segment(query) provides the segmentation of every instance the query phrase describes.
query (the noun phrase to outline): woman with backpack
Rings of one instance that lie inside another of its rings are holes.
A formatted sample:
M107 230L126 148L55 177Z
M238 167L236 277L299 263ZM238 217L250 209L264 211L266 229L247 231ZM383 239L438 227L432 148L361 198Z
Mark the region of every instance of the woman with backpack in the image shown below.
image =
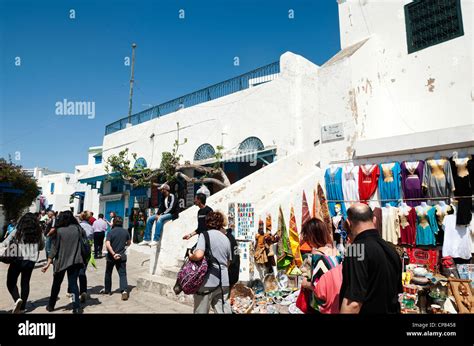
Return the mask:
M33 213L26 213L19 221L15 230L13 230L3 244L12 248L14 244L18 251L17 258L13 259L9 266L7 276L7 287L15 303L12 313L17 314L25 311L30 289L30 280L35 264L38 260L40 251L44 248L44 244L42 232L39 222ZM17 280L21 274L21 295L18 293Z
M59 214L57 225L57 233L56 240L53 244L47 263L42 269L43 273L47 271L52 262L53 263L54 271L52 288L48 306L46 308L49 312L53 311L56 303L65 274L67 273L69 290L73 295L73 313L82 313L80 306L78 280L79 274L84 265L82 246L83 240L86 239L86 233L79 224L71 211L64 211Z
M217 313L231 313L230 305L228 301L229 289L229 280L228 267L232 258L232 254L231 245L224 229L225 219L224 215L220 212L209 212L206 217L207 231L202 232L199 236L197 244L194 251L189 250L188 257L190 261L200 262L205 256L208 264L208 269L204 281L199 289L194 295L194 313L209 313L210 307Z

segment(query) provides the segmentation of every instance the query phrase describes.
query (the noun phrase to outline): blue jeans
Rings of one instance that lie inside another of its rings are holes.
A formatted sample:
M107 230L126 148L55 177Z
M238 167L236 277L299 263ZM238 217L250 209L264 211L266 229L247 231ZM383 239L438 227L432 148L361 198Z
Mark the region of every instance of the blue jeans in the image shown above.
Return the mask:
M156 215L154 215L150 216L147 220L146 227L144 235L144 241L150 241L151 239L151 233L154 222L156 221L155 233L153 238L154 242L159 240L165 223L173 218L171 214L164 214L160 216L159 217L157 221L156 219Z
M46 259L49 258L49 255L51 251L52 243L52 237L48 236L46 236L45 239L45 247Z
M112 261L106 260L106 268L104 282L104 288L107 293L111 293L112 279L112 274L114 265L119 275L120 289L121 292L128 291L127 277L126 268L126 261Z
M79 264L75 264L62 271L54 273L53 278L53 282L49 302L49 306L54 308L59 294L62 282L67 271L68 281L68 291L73 294L73 308L76 309L80 307L79 294L78 279L79 273L82 267L83 266Z

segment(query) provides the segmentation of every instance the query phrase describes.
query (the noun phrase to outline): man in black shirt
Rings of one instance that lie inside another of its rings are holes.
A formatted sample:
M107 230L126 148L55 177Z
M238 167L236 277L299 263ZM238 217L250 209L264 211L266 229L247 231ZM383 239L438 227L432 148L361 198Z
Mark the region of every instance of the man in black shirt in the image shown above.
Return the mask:
M116 216L113 222L113 226L111 230L107 235L106 242L107 253L106 260L106 266L104 288L101 292L103 294L111 294L112 276L113 267L115 266L119 275L120 283L120 289L122 293L122 300L127 300L129 296L128 292L128 288L126 268L126 263L127 259L126 254L126 246L130 245L131 241L129 232L123 228L123 220L120 216Z
M198 225L197 229L191 233L184 236L183 237L184 240L188 240L194 236L199 234L206 230L207 230L207 228L205 220L208 213L214 211L210 207L206 205L206 195L202 193L198 193L195 197L194 204L199 207L198 214L197 212Z
M341 313L378 314L400 313L400 307L397 294L402 293L402 285L401 281L402 267L401 261L394 248L381 238L375 226L375 218L370 207L364 204L355 204L348 209L346 227L350 233L352 243L347 249L342 268L343 278L340 295L341 303Z

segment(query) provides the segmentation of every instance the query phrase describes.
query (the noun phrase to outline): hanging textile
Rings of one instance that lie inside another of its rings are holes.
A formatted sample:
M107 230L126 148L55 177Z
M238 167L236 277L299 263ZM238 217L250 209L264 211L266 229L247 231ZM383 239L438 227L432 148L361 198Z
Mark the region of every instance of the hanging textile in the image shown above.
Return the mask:
M392 163L380 164L379 167L380 175L378 181L378 185L381 203L382 205L389 204L394 207L398 206L399 201L401 197L401 186L400 165L397 161Z
M398 213L398 208L390 206L382 208L382 238L386 241L396 245L398 244L398 239L400 236L400 227Z
M416 242L416 223L417 215L414 208L407 205L406 207L400 207L399 210L400 230L401 244L406 245L415 246Z
M373 215L376 217L375 226L381 237L382 235L382 228L383 220L382 213L382 209L378 207L374 207L376 208L373 208Z
M291 252L291 248L285 223L282 210L280 205L279 211L278 224L277 237L278 235L277 254L277 269L287 269L291 264L293 260L293 256Z
M359 168L359 194L361 202L366 203L372 197L375 192L377 188L377 183L379 175L379 169L378 165L361 165Z
M302 198L302 224L301 222L302 227L307 221L311 219L308 203L306 197L305 192L303 189ZM301 253L307 253L312 251L312 250L308 243L302 241L301 244L300 249Z
M314 199L313 200L313 212L312 216L321 220L323 220L323 218L320 201L317 193L317 189L314 189L313 192Z
M408 199L413 198L423 198L422 187L422 182L423 178L424 166L425 165L423 161L415 161L411 162L407 161L401 162L401 182L404 198ZM423 200L409 200L405 202L408 206L413 207L420 205Z
M474 162L469 154L469 156L465 158L451 158L450 161L454 182L455 189L454 194L455 196L472 196L474 192ZM466 225L470 224L472 218L472 214L471 210L472 206L472 198L470 197L459 198L457 208L456 224L461 225Z
M336 204L340 205L340 209L343 215L346 216L346 210L343 193L342 186L342 168L338 167L333 170L331 168L327 168L325 172L325 181L327 197L330 201L328 202L329 210L331 217L338 215L335 209ZM335 201L341 201L339 202L333 202Z
M438 232L438 226L436 218L436 210L434 207L430 207L426 208L420 205L421 206L416 207L416 211L418 220L418 225L416 231L416 245L436 245L436 241L435 236Z
M329 214L328 206L324 192L320 184L318 183L317 189L318 199L320 207L322 219L326 224L331 235L332 235L332 223L331 218Z
M430 200L430 197L441 197L450 196L454 190L454 184L450 161L442 157L442 159L431 159L426 161L426 166L424 172L422 186L426 188L426 195L428 198L428 204L433 205L439 202L441 200ZM450 202L448 197L444 201L449 204Z
M292 208L291 206L290 214L289 233L289 237L291 249L291 253L293 254L294 262L295 265L299 267L302 263L302 261L300 249L300 242L298 233L297 228L296 219L293 206Z
M354 202L348 202L351 201L358 201L360 197L359 198L358 182L359 170L359 166L355 166L350 164L343 167L342 178L342 182L343 196L345 201L346 211Z

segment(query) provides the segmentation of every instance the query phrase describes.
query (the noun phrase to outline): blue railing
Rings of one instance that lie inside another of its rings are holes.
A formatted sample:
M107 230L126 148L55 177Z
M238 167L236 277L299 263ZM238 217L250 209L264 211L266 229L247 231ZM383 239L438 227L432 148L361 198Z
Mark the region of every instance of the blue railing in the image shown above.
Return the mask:
M131 116L131 124L136 125L153 119L176 111L180 109L189 107L225 96L274 79L276 78L280 71L279 61L277 61L244 74L216 84L161 104L142 111ZM125 128L129 117L125 117L106 126L105 134L107 135Z

